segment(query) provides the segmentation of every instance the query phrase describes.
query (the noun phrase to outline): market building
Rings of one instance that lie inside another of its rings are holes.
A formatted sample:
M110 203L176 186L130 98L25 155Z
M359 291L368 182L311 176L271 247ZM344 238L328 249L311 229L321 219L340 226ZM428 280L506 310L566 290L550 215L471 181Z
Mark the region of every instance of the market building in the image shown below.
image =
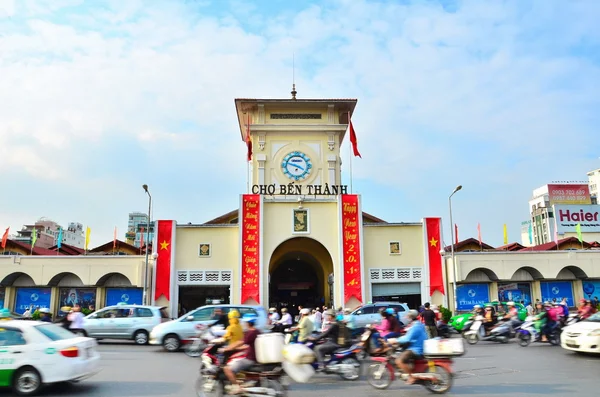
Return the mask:
M404 301L414 308L427 301L444 302L444 279L442 268L441 217L398 223L387 222L363 211L361 197L342 184L340 148L345 139L354 141L350 120L357 103L356 99L296 99L294 91L292 99L236 99L235 106L242 140L248 148L249 172L248 191L240 195L239 208L202 224L179 224L173 220L160 220L155 223L154 255L157 263L150 265L148 302L169 307L171 317L211 302L257 304L265 307L330 306L353 308L370 301ZM34 249L31 256L25 257L27 249L12 242L10 256L0 257L0 277L5 307L22 312L25 306L41 299L56 312L74 292L101 308L123 295L132 303L139 301L144 286L145 259L135 247L119 241L119 246L109 243L78 256L75 249L58 251L53 247L45 252ZM115 246L122 255L115 255Z
M181 313L214 301L262 305L266 307L329 306L356 307L369 301L386 300L407 302L412 308L432 299L443 302L443 281L441 261L441 218L432 218L404 223L390 223L362 211L362 196L354 194L341 183L342 164L340 148L346 136L357 99L295 99L290 99L235 99L241 139L247 146L250 173L247 193L240 195L240 208L202 224L179 224L174 221L158 221L155 244L158 255L153 295L157 302ZM430 261L435 270L431 278Z
M582 298L589 299L600 298L600 244L583 242L573 237L531 247L524 247L515 243L494 249L486 244L476 244L476 239L468 239L455 245L454 259L456 263L457 281L456 291L458 311L470 311L475 304L483 304L494 300L503 301L522 301L526 303L540 301L561 301L564 297L572 308ZM452 264L452 257L447 246L446 250L445 271L448 276L449 306L454 311L455 301L453 290L454 272Z

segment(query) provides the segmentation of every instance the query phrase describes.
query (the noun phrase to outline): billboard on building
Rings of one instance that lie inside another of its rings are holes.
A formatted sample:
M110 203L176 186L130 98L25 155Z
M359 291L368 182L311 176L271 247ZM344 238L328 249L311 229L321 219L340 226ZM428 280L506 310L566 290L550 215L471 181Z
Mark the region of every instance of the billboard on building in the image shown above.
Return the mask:
M580 205L591 204L591 198L588 184L548 184L548 190L550 205L559 204L567 204L574 205L576 204Z
M562 235L566 232L572 233L576 232L576 227L579 223L582 233L596 233L600 232L600 205L554 205L554 213L558 234Z

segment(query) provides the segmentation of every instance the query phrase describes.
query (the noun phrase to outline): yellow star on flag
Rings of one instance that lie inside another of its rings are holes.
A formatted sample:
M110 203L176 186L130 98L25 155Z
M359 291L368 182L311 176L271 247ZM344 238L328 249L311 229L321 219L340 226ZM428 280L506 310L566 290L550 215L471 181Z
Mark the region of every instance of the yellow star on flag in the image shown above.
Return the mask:
M166 240L164 240L161 244L160 242L161 248L161 250L165 250L169 248L168 247L170 243L166 242Z
M437 243L438 241L434 239L436 238L431 237L433 238L429 241L431 246L435 247L436 245L437 247Z

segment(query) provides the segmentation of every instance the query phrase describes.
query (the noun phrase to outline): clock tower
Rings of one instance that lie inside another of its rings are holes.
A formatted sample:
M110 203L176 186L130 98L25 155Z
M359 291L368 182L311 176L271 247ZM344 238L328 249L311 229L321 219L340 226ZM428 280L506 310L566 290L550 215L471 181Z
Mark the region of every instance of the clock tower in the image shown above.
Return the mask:
M251 142L250 179L249 193L278 197L294 195L319 196L335 196L342 193L349 193L341 185L341 167L340 146L348 129L349 118L352 114L357 103L357 99L296 99L295 87L291 99L236 99L235 101L242 141Z

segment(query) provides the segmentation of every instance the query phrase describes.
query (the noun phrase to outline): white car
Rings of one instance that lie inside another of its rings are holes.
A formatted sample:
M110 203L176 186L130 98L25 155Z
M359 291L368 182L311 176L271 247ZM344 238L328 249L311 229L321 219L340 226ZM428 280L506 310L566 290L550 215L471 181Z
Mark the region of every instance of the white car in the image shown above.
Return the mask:
M74 382L85 379L99 372L100 355L96 350L97 342L92 338L78 336L57 325L45 322L16 320L5 320L0 322L0 387L11 387L17 395L28 396L36 394L44 384L69 381Z
M565 349L578 352L600 354L600 313L596 313L587 319L564 328L561 334L561 346Z

